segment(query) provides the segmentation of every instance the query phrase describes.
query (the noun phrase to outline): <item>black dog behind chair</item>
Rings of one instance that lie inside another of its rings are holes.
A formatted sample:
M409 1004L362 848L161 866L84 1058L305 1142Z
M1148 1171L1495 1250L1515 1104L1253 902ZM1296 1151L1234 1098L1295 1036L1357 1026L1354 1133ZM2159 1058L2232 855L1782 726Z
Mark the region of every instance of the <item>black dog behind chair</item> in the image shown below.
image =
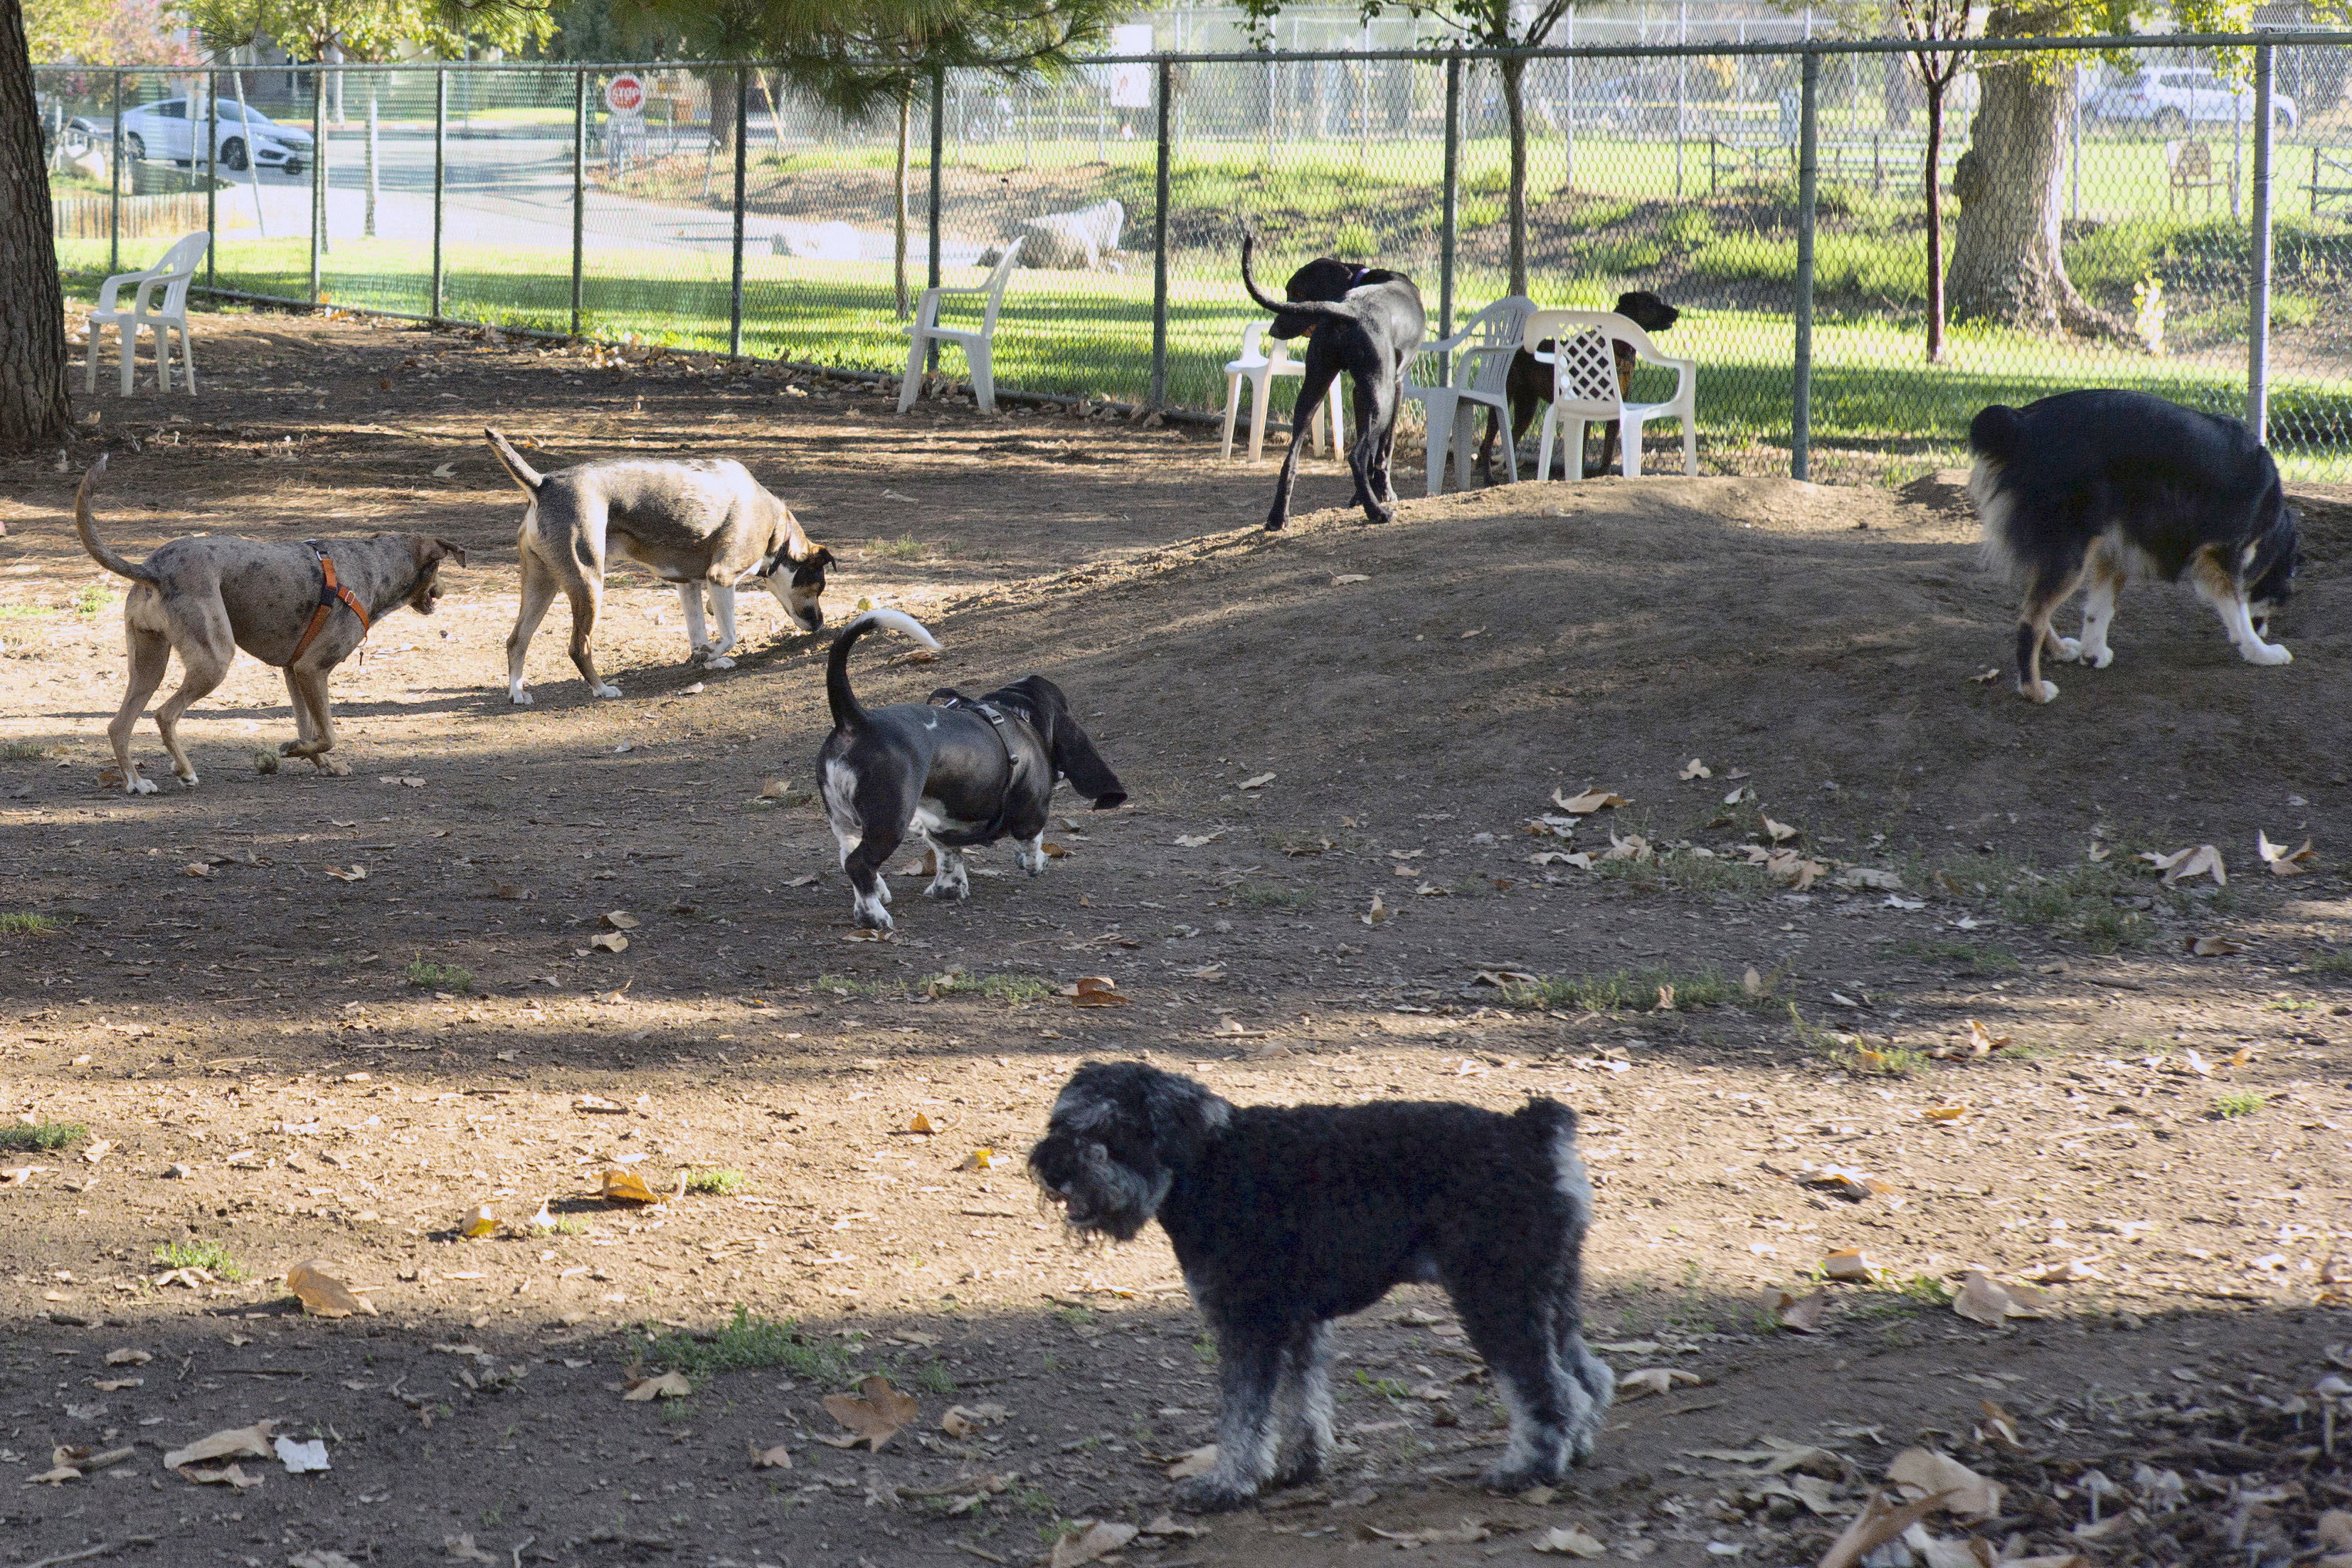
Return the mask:
M1331 1320L1371 1307L1399 1282L1437 1283L1446 1289L1510 1415L1509 1439L1485 1484L1507 1493L1560 1481L1568 1467L1590 1456L1614 1391L1614 1375L1580 1337L1580 1253L1591 1208L1590 1187L1574 1143L1575 1113L1555 1101L1537 1098L1510 1116L1456 1103L1377 1102L1353 1106L1234 1107L1193 1080L1138 1063L1086 1063L1064 1089L1028 1166L1073 1228L1127 1241L1156 1217L1167 1233L1192 1295L1219 1344L1221 1405L1215 1468L1180 1488L1180 1502L1201 1511L1239 1508L1262 1489L1314 1479L1332 1452ZM1286 1420L1298 1426L1288 1463L1276 1465Z
M1516 449L1534 417L1538 404L1550 402L1554 388L1552 368L1523 347L1514 355L1508 374L1507 392L1512 412L1512 441ZM1658 333L1672 328L1679 319L1679 310L1647 291L1622 292L1613 308L1614 313L1628 318L1646 332ZM1601 450L1598 466L1582 468L1582 478L1608 474L1616 462L1621 437L1618 421L1611 420L1602 425ZM1499 426L1499 416L1490 408L1479 452L1479 468L1486 482L1493 483L1493 457ZM1633 352L1622 343L1613 344L1620 395L1628 388L1635 362ZM1548 340L1538 346L1549 353L1554 345ZM1573 456L1581 464L1581 451Z
M1270 334L1283 340L1308 334L1302 384L1295 404L1291 441L1284 458L1265 527L1277 531L1286 524L1297 466L1311 424L1333 380L1343 371L1353 379L1357 429L1348 458L1356 486L1353 498L1374 523L1391 521L1397 501L1389 473L1403 371L1425 332L1425 315L1415 284L1402 273L1321 258L1299 268L1286 284L1286 300L1274 300L1260 289L1250 272L1255 237L1244 234L1242 253L1243 282L1254 301L1276 313Z

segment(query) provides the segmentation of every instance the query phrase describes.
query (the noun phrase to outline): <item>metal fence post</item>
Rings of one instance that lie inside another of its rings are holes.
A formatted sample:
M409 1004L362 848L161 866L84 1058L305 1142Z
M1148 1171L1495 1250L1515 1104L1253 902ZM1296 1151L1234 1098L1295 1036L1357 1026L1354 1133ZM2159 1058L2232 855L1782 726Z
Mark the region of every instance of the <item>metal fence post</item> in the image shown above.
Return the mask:
M311 181L309 252L309 300L314 307L320 302L322 276L320 261L324 223L327 151L324 112L326 80L324 67L314 68L312 84L313 92Z
M927 222L928 246L927 287L934 289L941 286L942 190L946 97L946 68L933 68ZM939 360L939 342L935 337L927 341L927 370L937 371Z
M217 287L216 258L218 248L217 215L217 165L218 160L217 71L208 70L205 76L205 90L207 112L207 142L203 164L206 180L206 286L208 289Z
M745 217L747 169L746 148L748 131L748 71L739 69L736 75L732 212L730 310L729 350L730 357L740 358L742 351Z
M2272 216L2273 130L2273 47L2263 44L2256 47L2254 107L2257 119L2253 149L2252 230L2250 236L2251 289L2246 422L2257 441L2267 445L2269 319L2271 300L2273 250Z
M1460 110L1463 61L1457 53L1445 61L1445 86L1444 177L1441 213L1441 266L1440 338L1453 336L1459 207Z
M121 153L123 136L121 125L122 112L123 74L119 68L113 74L112 89L111 141L109 152L110 179L110 274L121 270L120 254L122 184Z
M1801 56L1799 169L1799 221L1794 331L1790 471L1793 479L1808 479L1812 368L1817 158L1817 95L1820 56L1810 49Z
M1171 198L1172 60L1162 55L1158 65L1158 108L1154 236L1154 304L1150 404L1156 410L1166 406L1169 309L1169 219Z
M575 71L574 114L572 161L572 263L570 305L570 331L574 339L580 335L582 326L584 232L584 177L586 149L587 94L587 70Z
M448 74L446 68L436 68L435 74L435 112L432 199L432 256L428 318L437 325L444 318L445 302L444 212L447 119Z

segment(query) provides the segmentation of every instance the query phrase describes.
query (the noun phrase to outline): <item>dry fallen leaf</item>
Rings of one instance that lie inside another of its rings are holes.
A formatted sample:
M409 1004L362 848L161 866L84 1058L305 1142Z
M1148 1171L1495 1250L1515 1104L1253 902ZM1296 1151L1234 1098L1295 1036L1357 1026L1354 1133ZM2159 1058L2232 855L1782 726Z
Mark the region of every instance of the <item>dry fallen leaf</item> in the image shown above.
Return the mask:
M1214 1468L1218 1458L1218 1447L1213 1444L1186 1451L1167 1466L1166 1474L1170 1479L1184 1479L1206 1474Z
M1746 968L1741 979L1742 994L1751 998L1760 998L1769 994L1771 987L1753 965Z
M2245 951L2243 944L2228 939L2215 936L2198 936L2183 938L2183 950L2195 956L2225 956L2240 953Z
M1369 926L1376 926L1388 919L1390 914L1380 893L1374 892L1370 908L1366 913L1359 917L1361 922Z
M1238 787L1244 790L1256 790L1276 780L1278 775L1273 772L1266 772L1242 781Z
M635 1171L615 1166L604 1171L601 1177L600 1196L608 1201L639 1204L652 1204L659 1201L658 1197Z
M752 1448L751 1452L751 1464L753 1468L772 1468L790 1469L794 1467L790 1450L784 1445L778 1445L765 1449Z
M626 931L639 929L641 922L636 917L627 911L615 910L604 913L599 919L599 925L604 929L619 931Z
M1958 1460L1923 1447L1912 1447L1900 1452L1888 1467L1885 1479L1914 1498L1939 1496L1942 1507L1962 1521L1992 1518L2000 1514L2003 1486L1979 1475Z
M1123 1523L1081 1521L1054 1543L1048 1561L1048 1568L1074 1568L1097 1561L1125 1547L1139 1533L1137 1526Z
M983 1172L994 1169L1008 1163L1006 1156L991 1148L983 1147L972 1152L957 1168L961 1170Z
M1664 1395L1676 1386L1699 1384L1704 1381L1698 1374L1679 1369L1655 1367L1636 1370L1621 1375L1615 1390L1619 1400L1649 1395Z
M153 1359L152 1352L144 1350L126 1347L108 1352L103 1359L108 1365L135 1365L145 1364Z
M1130 999L1118 992L1115 980L1105 976L1084 976L1077 980L1071 994L1074 1005L1082 1007L1111 1007L1126 1005Z
M1822 1266L1822 1277L1832 1281L1866 1283L1876 1278L1878 1268L1870 1262L1859 1248L1844 1248L1832 1251L1825 1258Z
M1486 1526L1475 1521L1465 1520L1454 1527L1427 1527L1416 1530L1391 1531L1367 1525L1362 1527L1369 1537L1390 1541L1403 1549L1439 1544L1467 1544L1489 1539L1491 1533Z
M1992 1037L1977 1019L1971 1018L1969 1022L1969 1050L1971 1057L1981 1058L2012 1044L2011 1036Z
M2026 1274L2025 1278L2037 1284L2056 1284L2079 1282L2100 1278L2093 1267L2099 1259L2095 1256L2079 1256L2044 1263Z
M1343 585L1370 580L1368 574L1358 573L1346 573L1334 575L1330 580L1331 585Z
M490 1553L478 1547L470 1532L445 1537L444 1547L447 1560L474 1563L497 1563L499 1560Z
M2011 1318L2038 1318L2050 1300L2044 1293L2025 1285L2005 1285L1979 1269L1965 1274L1960 1289L1954 1295L1953 1309L1958 1316L1989 1326L2000 1326Z
M851 1447L862 1443L876 1453L918 1415L919 1401L893 1388L886 1376L869 1375L860 1384L860 1395L829 1394L821 1402L824 1409L850 1431L846 1437L824 1436L819 1439L834 1447Z
M368 1300L352 1291L342 1281L326 1273L319 1261L299 1263L288 1270L285 1280L308 1314L331 1318L341 1318L360 1314L375 1315L378 1310Z
M689 1396L693 1391L690 1380L682 1373L674 1370L658 1374L629 1380L623 1392L624 1402L648 1402L663 1398L682 1398Z
M617 953L626 951L630 944L628 937L617 931L604 931L592 936L589 940L589 948L607 952Z
M1801 830L1773 819L1766 816L1762 817L1762 825L1769 837L1775 843L1781 843L1801 836Z
M2208 876L2218 885L2227 885L2226 868L2220 851L2214 846L2205 844L2167 854L2143 852L2137 857L2160 871L2162 881L2168 886L2200 875Z
M363 866L355 863L347 868L330 867L326 868L326 874L331 878L347 882L354 882L365 879L368 875Z
M1810 1334L1819 1331L1829 1302L1829 1292L1821 1289L1800 1300L1786 1292L1777 1292L1773 1304L1780 1325L1790 1331Z
M1713 775L1712 771L1699 758L1694 757L1680 770L1679 778L1685 781L1696 779L1711 779Z
M216 1468L178 1468L177 1473L189 1481L198 1484L226 1484L240 1492L261 1485L260 1478L247 1475L239 1466L232 1462Z
M497 1229L498 1220L494 1211L488 1205L481 1205L468 1211L459 1221L458 1232L461 1237L470 1239L477 1239L489 1236Z
M1192 848L1204 847L1223 836L1223 829L1203 835L1180 836L1174 842L1176 847Z
M1590 789L1571 798L1563 796L1556 787L1551 794L1551 801L1562 810L1575 816L1590 815L1603 809L1631 805L1631 802L1626 798L1602 789Z
M1826 1550L1816 1568L1853 1568L1864 1557L1899 1536L1941 1507L1946 1500L1940 1494L1899 1504L1882 1493L1873 1493L1863 1511Z
M941 1129L925 1114L919 1111L912 1116L903 1130L906 1133L927 1136L937 1133Z
M1938 1122L1954 1122L1961 1120L1969 1114L1969 1107L1964 1103L1954 1103L1924 1109L1921 1113L1924 1119Z
M2284 877L2305 874L2306 868L2303 863L2314 858L2313 842L2307 838L2299 849L2290 852L2283 846L2273 843L2258 829L2258 854L2273 875Z
M170 1451L163 1458L164 1468L173 1469L205 1461L248 1457L268 1457L271 1453L270 1440L274 1423L265 1420L247 1427L220 1430L181 1449Z
M1606 1544L1573 1526L1556 1526L1534 1537L1530 1543L1532 1550L1539 1553L1561 1554L1588 1559L1601 1557L1606 1551Z

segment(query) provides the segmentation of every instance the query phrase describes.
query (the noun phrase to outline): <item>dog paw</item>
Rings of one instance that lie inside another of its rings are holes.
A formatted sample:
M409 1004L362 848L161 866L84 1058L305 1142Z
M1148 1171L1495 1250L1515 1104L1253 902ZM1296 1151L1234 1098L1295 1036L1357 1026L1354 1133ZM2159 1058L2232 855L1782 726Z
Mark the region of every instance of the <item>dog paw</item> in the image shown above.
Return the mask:
M2031 687L2021 686L2020 692L2030 701L2044 704L2053 701L2059 694L2059 689L2052 682L2042 680Z
M723 655L714 653L704 656L702 662L704 668L711 670L724 670L735 668L735 661Z
M535 698L519 683L509 687L509 695L510 702L516 705L530 706L535 704Z
M622 696L621 690L617 686L607 683L601 683L591 688L592 695L601 699L616 699Z
M127 779L123 786L125 794L135 795L146 795L159 793L159 786L152 781L142 777L133 776Z
M2281 666L2293 662L2293 653L2282 645L2256 643L2242 647L2241 653L2247 662L2263 666Z
M935 881L925 888L923 896L933 900L961 900L969 897L969 884L963 881L950 882Z
M192 772L182 774L177 774L178 781L185 789L194 789L199 786L200 781L199 775Z
M1303 1454L1295 1457L1278 1469L1266 1484L1267 1489L1286 1489L1316 1482L1323 1479L1324 1468L1319 1458Z
M349 777L352 770L349 764L340 760L323 756L313 756L310 760L319 774L338 777Z
M2090 654L2085 661L2094 668L2104 669L2111 666L2115 658L2115 652L2110 647L2101 646L2094 652Z
M1481 1474L1480 1486L1489 1491L1515 1495L1538 1486L1555 1484L1559 1478L1534 1466L1493 1467Z
M1178 1483L1173 1491L1173 1505L1188 1512L1203 1513L1228 1512L1246 1507L1255 1500L1255 1492L1212 1477L1192 1477Z
M1042 874L1047 868L1049 858L1041 851L1033 854L1024 850L1016 856L1018 864L1026 874L1033 877Z
M2082 645L2079 639L2061 637L2055 639L2055 658L2063 662L2078 662L2081 657Z

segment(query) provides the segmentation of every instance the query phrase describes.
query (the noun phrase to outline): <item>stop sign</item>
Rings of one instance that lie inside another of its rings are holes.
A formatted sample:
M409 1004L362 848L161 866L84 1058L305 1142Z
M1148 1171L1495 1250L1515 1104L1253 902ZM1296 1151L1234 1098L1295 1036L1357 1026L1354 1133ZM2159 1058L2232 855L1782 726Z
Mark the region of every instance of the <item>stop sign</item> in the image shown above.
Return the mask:
M611 79L604 92L608 109L616 113L632 114L641 110L646 98L644 85L640 78L632 74L621 74Z

